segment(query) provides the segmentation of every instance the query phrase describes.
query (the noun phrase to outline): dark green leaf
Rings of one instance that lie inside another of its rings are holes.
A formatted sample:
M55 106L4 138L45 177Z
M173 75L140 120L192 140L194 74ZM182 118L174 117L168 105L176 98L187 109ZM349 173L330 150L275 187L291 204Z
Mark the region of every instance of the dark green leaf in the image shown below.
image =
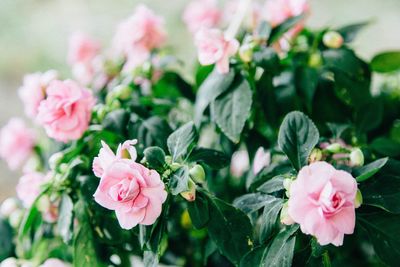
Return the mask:
M277 41L288 31L293 28L293 27L304 19L304 14L298 16L292 17L283 22L283 23L272 29L268 42L270 44L271 44Z
M241 133L244 127L246 121L249 117L252 103L252 92L249 84L247 80L243 79L236 87L229 91L219 96L212 104L212 115L217 124L222 131L232 142L237 143L239 142Z
M195 107L195 119L196 125L200 125L203 113L210 103L215 100L218 96L227 90L232 83L235 75L233 69L227 74L221 74L215 70L209 74L205 81L201 85L197 93Z
M195 126L193 122L189 122L179 128L171 134L168 138L167 143L169 151L171 154L174 162L178 159L182 159L190 153L195 141L197 138L197 134Z
M368 179L374 175L385 165L388 160L388 158L384 158L377 160L366 165L362 167L357 168L354 170L354 174L356 178L357 181L360 182L364 181Z
M63 194L61 201L59 210L59 214L57 224L57 230L60 235L63 239L64 242L67 243L71 240L72 236L73 211L73 203L71 199L67 194Z
M251 213L260 209L266 205L268 205L276 199L275 197L269 195L258 193L250 193L237 198L234 200L233 205L241 210L247 214Z
M379 137L379 138L373 140L373 141L370 145L371 149L380 154L384 156L395 157L399 156L400 154L400 143L399 143L388 138L383 137Z
M102 123L104 129L108 130L122 134L124 134L126 131L127 124L129 117L128 113L124 110L123 109L119 109L117 110L111 111L111 112L107 114Z
M188 202L188 211L193 224L197 229L200 229L206 226L209 220L209 216L208 200L206 195L200 191L198 192L197 193L196 198L194 202Z
M203 163L209 167L213 169L221 169L229 165L230 161L230 158L224 153L213 149L203 148L195 148L190 155L189 160L191 162Z
M163 168L163 167L165 163L165 154L163 150L161 148L157 147L149 147L144 150L144 155L148 164L150 168L158 170L159 169Z
M370 21L366 21L366 22L357 23L345 26L338 29L336 31L340 33L342 36L345 42L352 42L355 38L359 32L361 30L367 26L371 23Z
M295 111L290 113L285 117L279 130L279 134L278 141L279 146L282 150L288 157L294 167L298 170L302 167L308 164L308 159L311 152L314 147L318 142L319 138L319 134L318 130L312 121L304 114L297 111Z
M240 262L240 267L253 267L259 266L266 248L264 247L266 246L260 246L258 247L257 247L252 250L245 255Z
M188 186L189 176L189 170L187 166L183 166L176 171L174 173L171 177L169 184L169 186L170 190L173 195L177 195L181 193L189 190L189 184Z
M8 222L1 218L0 219L0 262L5 259L11 256L12 255L13 245L13 236L12 229Z
M282 190L284 189L283 182L286 177L283 175L278 175L267 181L259 187L256 189L259 191L267 194Z
M280 66L280 63L279 58L275 50L271 47L264 47L260 49L262 50L255 51L253 54L253 62L259 66L263 68L270 73L274 73L278 71Z
M384 52L374 56L374 57L371 62L371 66L374 71L382 73L392 72L400 70L400 51L387 51L389 52Z
M273 197L275 198L269 202L264 206L264 210L261 219L260 234L259 238L261 243L262 243L269 239L274 230L275 227L283 204L283 200L278 198Z
M294 80L296 84L296 87L299 93L299 95L303 97L305 101L305 105L307 108L307 110L311 111L315 92L317 88L319 76L317 69L305 67L298 67L295 73L295 78Z
M357 129L360 133L364 133L373 130L378 127L381 123L383 118L383 103L378 99L371 99L370 101L363 105L359 107L355 114L355 124L357 128Z

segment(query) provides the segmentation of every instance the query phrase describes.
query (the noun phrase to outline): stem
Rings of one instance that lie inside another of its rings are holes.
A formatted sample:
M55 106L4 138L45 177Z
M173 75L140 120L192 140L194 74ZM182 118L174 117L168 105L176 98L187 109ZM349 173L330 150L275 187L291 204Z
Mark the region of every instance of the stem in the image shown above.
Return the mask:
M252 0L242 0L239 4L235 15L228 27L228 28L225 32L225 36L227 39L231 39L235 38L236 34L237 34L245 16L250 5Z
M331 264L331 262L328 251L325 251L322 256L323 260L323 266L325 267L329 267L333 266Z

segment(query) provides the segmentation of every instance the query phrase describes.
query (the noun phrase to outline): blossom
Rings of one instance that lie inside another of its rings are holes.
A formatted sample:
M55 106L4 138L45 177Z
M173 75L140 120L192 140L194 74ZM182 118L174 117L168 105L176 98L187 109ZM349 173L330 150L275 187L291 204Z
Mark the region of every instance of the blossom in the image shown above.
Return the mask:
M222 13L218 8L216 0L196 0L190 2L186 7L183 16L183 20L186 24L188 28L191 33L195 33L203 27L206 28L212 28L216 27L221 19Z
M161 47L164 43L166 39L166 35L164 27L164 22L162 18L154 14L155 13L144 5L139 5L132 16L120 23L113 39L113 48L116 53L130 59L131 59L131 65L133 59L137 65L148 59L150 53L153 49Z
M85 34L80 32L75 32L77 33L72 34L69 40L68 57L68 63L72 66L76 64L84 64L88 63L94 59L99 53L101 45L95 40Z
M39 195L41 191L41 187L47 180L48 182L48 177L41 173L37 172L28 172L23 175L20 179L16 187L17 196L22 202L25 208L29 208L34 202Z
M71 266L70 264L60 260L56 258L49 258L41 265L38 267L67 267Z
M160 176L155 170L151 170L136 162L136 149L131 145L136 144L136 140L132 140L120 145L115 155L108 146L103 142L103 146L98 157L94 160L93 169L97 176L101 175L100 183L94 195L95 201L102 206L115 212L120 225L124 229L130 229L139 224L146 225L152 225L160 215L162 210L162 205L165 201L167 197L164 184L161 180Z
M264 5L265 14L263 18L270 23L274 27L282 23L288 19L302 14L309 10L309 5L307 0L267 0Z
M38 112L38 108L41 101L45 98L46 94L46 90L50 82L57 78L58 74L55 70L50 70L43 73L36 72L38 73L32 73L24 76L23 85L19 88L18 93L24 105L25 112L27 116L31 118L35 118Z
M35 136L34 131L26 127L25 122L18 118L13 118L0 130L0 157L4 159L7 163L10 169L14 170L20 166L27 160L32 153L35 143Z
M229 72L229 58L234 55L235 55L238 50L239 46L239 42L235 39L226 38L222 32L218 29L209 29L203 28L196 33L195 39L196 45L198 49L198 57L200 64L205 65L210 65L215 63L218 71L223 74Z
M253 163L253 170L254 174L258 174L263 168L268 166L270 164L271 160L271 154L262 147L259 147L256 152Z
M95 102L91 91L86 88L82 87L75 82L71 80L62 81L56 80L49 85L47 92L47 98L41 102L39 107L38 120L44 127L48 136L60 141L66 142L70 140L75 140L81 137L88 127L91 116L91 110Z
M338 247L343 244L344 234L353 234L355 225L355 200L357 189L357 184L355 179L348 173L341 170L336 170L331 164L324 162L315 162L301 169L296 180L291 184L290 191L290 197L288 203L288 214L295 222L299 224L303 233L315 236L321 245L326 245L331 243Z
M248 170L250 165L249 158L247 151L243 150L242 150L235 152L232 156L230 168L231 175L235 177L240 177Z

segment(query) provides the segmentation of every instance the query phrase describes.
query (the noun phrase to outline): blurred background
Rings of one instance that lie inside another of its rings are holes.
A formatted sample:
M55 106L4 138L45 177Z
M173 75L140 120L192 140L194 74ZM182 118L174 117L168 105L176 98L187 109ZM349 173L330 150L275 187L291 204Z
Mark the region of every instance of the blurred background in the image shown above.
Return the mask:
M108 46L117 23L122 19L130 15L138 3L144 3L165 17L169 36L169 43L178 57L190 68L194 61L194 48L189 34L181 21L181 14L185 5L190 0L60 0L0 0L0 127L4 125L11 116L23 116L23 108L17 96L17 90L25 73L55 69L60 70L62 77L69 77L69 71L66 65L66 59L67 41L70 34L77 30L81 30L102 41L104 47ZM400 48L400 0L310 0L311 8L311 15L308 20L308 25L313 27L340 26L345 24L370 20L375 22L361 33L353 45L364 59L368 60L378 51ZM0 161L0 201L7 197L15 194L14 188L21 173L9 171L5 163Z

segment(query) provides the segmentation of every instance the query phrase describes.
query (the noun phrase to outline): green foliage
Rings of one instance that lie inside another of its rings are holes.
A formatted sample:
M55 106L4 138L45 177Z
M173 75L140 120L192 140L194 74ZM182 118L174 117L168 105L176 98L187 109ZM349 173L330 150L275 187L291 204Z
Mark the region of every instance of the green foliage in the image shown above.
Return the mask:
M197 132L195 126L193 122L189 122L178 129L169 136L167 141L168 149L172 156L173 161L185 159L184 158L189 155L194 146L194 144L197 138Z
M386 52L375 55L373 59L371 61L371 66L374 71L381 73L386 73L400 70L400 51L389 51L391 52Z

